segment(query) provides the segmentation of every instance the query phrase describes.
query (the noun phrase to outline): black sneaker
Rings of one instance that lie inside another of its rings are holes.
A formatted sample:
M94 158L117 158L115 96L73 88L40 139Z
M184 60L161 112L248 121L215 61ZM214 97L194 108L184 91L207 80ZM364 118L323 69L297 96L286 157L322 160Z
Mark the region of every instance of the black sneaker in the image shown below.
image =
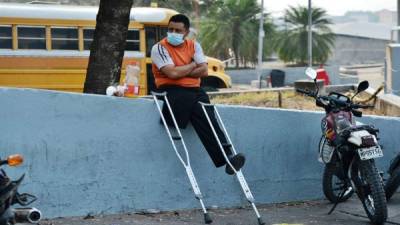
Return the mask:
M242 168L245 163L245 156L241 153L239 153L233 156L229 157L229 160L232 165L235 169L237 171L238 171ZM230 175L233 175L235 173L233 169L232 169L228 163L226 165L225 172Z

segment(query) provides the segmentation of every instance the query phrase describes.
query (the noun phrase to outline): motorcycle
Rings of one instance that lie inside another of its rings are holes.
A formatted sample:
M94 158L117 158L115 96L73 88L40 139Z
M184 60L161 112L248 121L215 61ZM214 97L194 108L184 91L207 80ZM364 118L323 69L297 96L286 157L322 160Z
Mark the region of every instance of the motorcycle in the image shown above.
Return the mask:
M400 185L400 153L392 160L388 170L389 177L386 182L385 186L385 190L386 196L387 201L389 201L399 187Z
M314 80L316 91L312 91L296 89L297 92L304 94L315 99L317 106L325 109L325 115L321 122L322 134L319 145L319 160L325 164L323 175L323 191L326 198L334 204L329 214L333 212L338 203L345 201L352 196L355 191L360 200L367 215L373 224L383 224L387 218L387 207L384 186L382 178L379 173L375 164L375 159L383 156L383 152L379 144L377 134L380 131L371 125L364 125L357 124L354 117L361 117L363 113L357 109L370 108L372 106L357 104L353 102L353 98L361 92L366 90L369 85L368 81L364 81L359 84L356 93L350 98L340 93L332 92L325 96L318 94L319 90L316 84L316 71L308 67L306 73L310 78Z
M36 224L40 221L42 216L40 211L35 208L27 208L26 206L32 203L38 199L34 196L26 193L21 194L18 192L18 188L24 178L25 175L22 175L18 180L12 181L7 175L3 169L0 169L0 225L12 225L18 223L29 223ZM23 156L16 154L18 155L12 155L3 160L0 158L0 167L6 165L14 167L23 164ZM26 208L13 208L12 205L18 204Z

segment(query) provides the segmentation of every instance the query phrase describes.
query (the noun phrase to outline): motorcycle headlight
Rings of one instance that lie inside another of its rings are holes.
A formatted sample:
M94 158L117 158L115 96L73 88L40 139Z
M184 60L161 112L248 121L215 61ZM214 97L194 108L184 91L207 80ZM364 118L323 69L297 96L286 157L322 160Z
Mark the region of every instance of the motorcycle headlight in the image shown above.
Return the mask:
M347 118L343 117L339 117L335 120L335 124L336 132L339 133L345 129L351 126L351 123Z

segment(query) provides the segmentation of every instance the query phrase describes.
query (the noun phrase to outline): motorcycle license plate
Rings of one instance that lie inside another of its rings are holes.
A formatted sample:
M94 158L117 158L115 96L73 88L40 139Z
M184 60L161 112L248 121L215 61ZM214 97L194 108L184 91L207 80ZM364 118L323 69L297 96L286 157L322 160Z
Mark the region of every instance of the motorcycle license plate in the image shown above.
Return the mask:
M358 149L358 152L361 160L367 160L375 158L383 157L383 153L382 149L378 146L375 146L367 148L362 148Z

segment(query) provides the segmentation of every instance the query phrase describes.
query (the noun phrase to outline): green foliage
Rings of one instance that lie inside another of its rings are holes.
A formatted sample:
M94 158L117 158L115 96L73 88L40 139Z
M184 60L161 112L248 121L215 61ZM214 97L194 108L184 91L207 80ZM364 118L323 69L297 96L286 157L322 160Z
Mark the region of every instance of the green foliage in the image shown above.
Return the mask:
M307 65L308 59L308 8L301 6L296 7L291 7L285 11L285 15L284 19L286 23L286 29L280 33L276 43L276 50L280 59L286 62L291 62L300 65ZM331 22L326 17L326 11L320 8L312 8L312 35L313 39L312 46L312 61L319 64L324 63L327 61L334 45L335 36L328 26Z
M191 14L194 10L194 9L193 5L192 7L193 1L189 0L170 0L166 1L158 1L158 7L173 9L177 11L186 15L191 16Z
M250 62L255 63L257 60L258 38L259 21L256 16L261 10L256 0L225 0L223 1L214 1L213 6L209 8L207 17L202 19L199 40L200 40L206 54L212 56L223 59L226 59L231 57L230 51L232 51L235 58L237 68L239 59L245 62ZM270 42L275 29L274 28L267 15L267 19L264 25L264 28L266 32L266 43ZM271 45L266 44L265 52L270 54L272 51Z
M158 7L167 8L175 10L192 18L195 18L196 8L197 6L198 8L200 16L201 15L207 15L208 12L210 8L212 8L214 4L220 0L202 0L200 4L198 0L137 0L133 2L135 6L150 6L151 2L154 2L158 4Z

